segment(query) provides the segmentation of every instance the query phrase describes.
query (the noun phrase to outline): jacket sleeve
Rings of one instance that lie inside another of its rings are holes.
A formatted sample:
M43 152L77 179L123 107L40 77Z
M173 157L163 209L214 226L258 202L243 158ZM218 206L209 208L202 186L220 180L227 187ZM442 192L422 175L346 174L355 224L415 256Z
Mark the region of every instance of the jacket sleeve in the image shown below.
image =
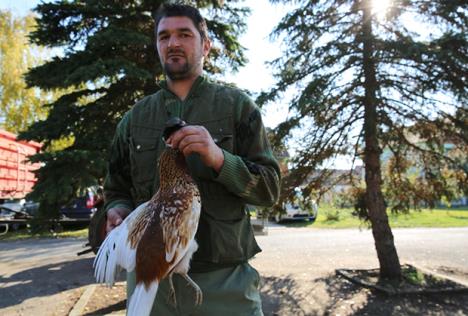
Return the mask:
M105 203L104 207L106 211L113 207L123 207L133 211L134 206L131 198L130 189L132 185L129 158L129 145L128 141L129 137L129 120L130 113L126 113L122 120L118 125L116 131L110 150L107 168L107 173L104 185L104 193Z
M232 193L244 199L246 203L261 206L271 206L277 201L280 189L280 169L278 163L274 157L263 125L260 110L247 96L243 95L240 104L239 118L236 123L235 130L235 153L231 153L227 151L223 150L224 156L224 163L218 175L215 180L223 185Z

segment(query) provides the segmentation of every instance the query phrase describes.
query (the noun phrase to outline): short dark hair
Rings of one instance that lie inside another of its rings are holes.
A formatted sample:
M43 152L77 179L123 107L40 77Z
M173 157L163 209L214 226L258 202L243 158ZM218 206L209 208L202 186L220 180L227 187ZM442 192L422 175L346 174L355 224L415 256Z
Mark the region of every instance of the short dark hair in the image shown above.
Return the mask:
M202 16L197 8L188 5L182 4L162 4L156 12L154 16L155 24L154 30L157 38L158 31L158 27L161 20L166 17L181 17L181 16L190 18L198 31L200 35L202 40L208 39L208 32L207 25L205 20Z

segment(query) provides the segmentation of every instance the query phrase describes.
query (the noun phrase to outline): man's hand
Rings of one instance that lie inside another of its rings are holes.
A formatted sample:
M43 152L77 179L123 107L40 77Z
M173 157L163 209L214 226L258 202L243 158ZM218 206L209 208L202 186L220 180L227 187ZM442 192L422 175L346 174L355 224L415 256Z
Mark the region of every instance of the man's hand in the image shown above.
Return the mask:
M203 163L207 166L213 168L216 172L220 171L224 163L224 155L221 149L216 145L209 132L202 126L191 125L182 128L169 137L166 142L173 148L179 149L186 157L192 153L198 153Z
M113 207L107 211L106 232L106 234L109 234L111 230L112 230L123 222L124 218L128 216L130 212L131 211L126 208L120 207Z

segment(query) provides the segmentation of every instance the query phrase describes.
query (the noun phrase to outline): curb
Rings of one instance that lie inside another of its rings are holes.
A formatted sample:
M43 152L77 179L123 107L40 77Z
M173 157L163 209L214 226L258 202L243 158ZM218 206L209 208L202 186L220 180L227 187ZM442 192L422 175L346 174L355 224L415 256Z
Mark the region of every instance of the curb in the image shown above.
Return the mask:
M93 284L88 286L87 285L86 289L72 309L69 314L69 316L78 316L83 315L83 312L86 306L93 294L95 290L97 285Z
M429 275L436 276L447 280L455 284L455 286L437 289L432 289L428 288L424 289L406 290L390 289L386 287L374 283L368 282L358 277L354 276L352 272L359 270L343 269L336 269L335 272L339 275L352 282L360 285L367 288L377 290L391 296L396 295L419 294L427 294L450 293L468 293L468 287L466 283L456 278L450 277L446 275L432 272L434 271L410 264L415 268ZM365 269L360 271L367 270Z
M444 278L449 280L455 283L457 283L467 288L468 288L468 282L457 277L451 276L450 275L434 271L411 262L408 263L412 265L412 266L426 273L431 274L435 276L440 278Z

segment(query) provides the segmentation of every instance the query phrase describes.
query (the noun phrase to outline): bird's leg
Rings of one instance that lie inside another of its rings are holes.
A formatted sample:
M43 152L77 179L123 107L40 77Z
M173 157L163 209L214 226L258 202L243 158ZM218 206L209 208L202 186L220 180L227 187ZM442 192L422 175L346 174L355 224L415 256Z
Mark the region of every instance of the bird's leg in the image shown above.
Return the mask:
M169 286L169 290L168 301L173 304L174 307L178 306L177 305L176 297L175 292L175 290L172 277L173 275L171 272L168 276Z
M194 288L196 295L195 304L197 305L201 305L203 297L202 291L201 290L199 286L185 273L181 274L181 276L190 284L187 284L191 286Z

